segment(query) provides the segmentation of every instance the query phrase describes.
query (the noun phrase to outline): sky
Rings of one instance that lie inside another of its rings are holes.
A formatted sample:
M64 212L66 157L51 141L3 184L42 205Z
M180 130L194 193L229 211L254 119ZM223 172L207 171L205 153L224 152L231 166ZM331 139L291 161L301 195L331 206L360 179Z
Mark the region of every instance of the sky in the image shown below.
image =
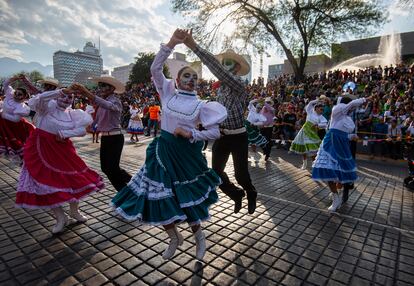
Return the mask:
M105 69L112 70L113 67L129 64L139 52L156 52L161 42L167 42L175 28L184 27L187 19L171 11L171 2L166 0L30 0L0 0L0 57L9 57L24 62L34 61L46 65L52 64L53 53L58 50L71 51L82 50L84 45L88 41L92 41L97 45L100 37L100 45ZM399 8L393 0L382 0L389 4L390 21L375 35L382 35L397 32L414 31L414 17L406 10ZM264 76L267 77L267 64L283 63L283 58L272 51L266 51L271 57L264 57ZM259 58L253 55L253 78L257 77L259 72ZM182 47L178 47L176 51L183 52L187 51ZM339 39L342 41L351 39Z

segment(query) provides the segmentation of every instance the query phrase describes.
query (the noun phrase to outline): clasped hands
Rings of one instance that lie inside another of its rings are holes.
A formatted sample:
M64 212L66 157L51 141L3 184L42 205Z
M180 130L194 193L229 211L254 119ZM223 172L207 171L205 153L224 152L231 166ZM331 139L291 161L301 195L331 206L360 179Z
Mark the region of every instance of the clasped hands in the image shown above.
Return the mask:
M185 45L191 49L194 49L196 45L192 35L192 30L180 29L176 29L173 34L168 44L166 45L174 49L175 45L184 43Z
M78 83L73 83L73 84L66 88L62 89L62 93L63 92L66 94L80 94L92 99L94 98L94 96L87 88L82 85Z
M192 133L191 131L187 131L184 129L180 127L177 127L174 131L174 136L178 137L179 136L189 139L193 138L192 137Z

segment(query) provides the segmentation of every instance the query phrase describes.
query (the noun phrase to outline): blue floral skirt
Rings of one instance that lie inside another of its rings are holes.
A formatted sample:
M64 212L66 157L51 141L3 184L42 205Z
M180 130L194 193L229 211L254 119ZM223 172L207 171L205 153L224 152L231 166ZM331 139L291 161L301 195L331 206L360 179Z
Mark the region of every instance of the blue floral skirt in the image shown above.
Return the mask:
M330 181L344 183L354 182L357 178L355 161L350 150L350 143L348 137L348 133L337 129L329 129L322 142L319 149L315 160L313 164L312 177L315 181Z
M145 163L138 172L131 180L112 200L112 205L116 212L129 221L137 220L145 224L156 225L164 225L172 223L186 222L193 226L209 219L209 207L218 200L216 189L221 183L220 177L211 169L207 167L207 162L202 153L203 142L190 143L188 139L176 137L172 134L162 130L161 136L154 139L147 149Z

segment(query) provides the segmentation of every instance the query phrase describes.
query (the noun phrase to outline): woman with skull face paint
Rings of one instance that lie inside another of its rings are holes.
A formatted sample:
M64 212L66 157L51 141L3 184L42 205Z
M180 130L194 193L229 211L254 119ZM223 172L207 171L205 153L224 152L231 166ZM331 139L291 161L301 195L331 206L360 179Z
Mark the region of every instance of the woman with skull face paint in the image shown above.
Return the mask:
M23 88L17 88L15 91L11 86L12 83L18 80L22 80L24 83L28 81L22 76L17 76L6 80L4 84L5 96L2 113L0 119L0 155L6 155L15 158L19 161L22 159L23 147L30 134L35 128L32 124L22 117L30 115L30 108L23 102L28 96L27 91Z
M79 109L74 110L70 108L73 102L72 89L60 89L42 93L29 100L29 106L37 112L36 128L26 142L23 160L23 165L19 180L16 197L16 206L26 208L35 208L52 209L57 221L52 230L53 234L62 231L68 220L62 208L62 204L69 203L70 207L70 216L79 222L84 222L88 219L80 213L78 207L79 200L90 194L103 188L104 184L102 179L95 171L91 170L77 154L73 145L69 138L74 137L80 137L86 135L86 127L93 121L89 113Z
M126 186L112 200L113 206L120 215L129 220L137 220L150 225L162 225L171 239L168 247L161 256L165 259L172 258L178 246L183 243L183 238L176 228L177 223L186 222L191 226L196 242L196 258L200 260L204 257L206 249L205 236L201 229L201 222L209 219L209 207L218 200L216 188L221 182L220 178L212 169L208 168L207 163L201 152L204 140L214 140L220 136L219 125L227 116L226 108L217 102L206 102L198 99L196 95L197 73L189 67L184 68L178 73L177 84L178 89L175 89L174 81L165 78L162 69L165 62L175 46L183 41L180 30L176 30L168 44L162 46L151 67L151 71L156 88L160 95L162 106L162 125L161 136L154 139L147 149L145 164ZM206 130L199 131L197 126L200 122Z

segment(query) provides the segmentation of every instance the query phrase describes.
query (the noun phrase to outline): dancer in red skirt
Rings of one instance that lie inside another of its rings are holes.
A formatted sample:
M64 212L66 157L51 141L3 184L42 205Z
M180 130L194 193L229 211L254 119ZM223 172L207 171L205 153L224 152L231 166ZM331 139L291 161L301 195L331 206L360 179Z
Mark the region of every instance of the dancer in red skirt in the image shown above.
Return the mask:
M80 222L84 222L88 219L80 213L78 206L79 200L91 193L102 189L104 185L102 178L94 171L88 168L84 161L78 156L74 147L69 138L83 136L87 133L85 129L92 121L91 115L82 110L69 108L73 101L72 89L61 89L42 93L29 100L29 107L37 112L36 128L27 141L24 149L23 164L16 195L16 206L26 208L40 208L51 209L58 221L51 232L56 233L62 231L68 220L61 206L66 203L70 204L70 216Z
M3 108L0 119L0 155L5 155L14 159L20 160L22 158L23 148L24 145L31 132L36 128L23 117L29 115L30 109L23 101L28 97L28 93L25 88L17 88L15 91L12 87L11 84L18 80L22 80L25 84L29 81L23 76L16 76L9 79L4 82L5 98L3 104Z

